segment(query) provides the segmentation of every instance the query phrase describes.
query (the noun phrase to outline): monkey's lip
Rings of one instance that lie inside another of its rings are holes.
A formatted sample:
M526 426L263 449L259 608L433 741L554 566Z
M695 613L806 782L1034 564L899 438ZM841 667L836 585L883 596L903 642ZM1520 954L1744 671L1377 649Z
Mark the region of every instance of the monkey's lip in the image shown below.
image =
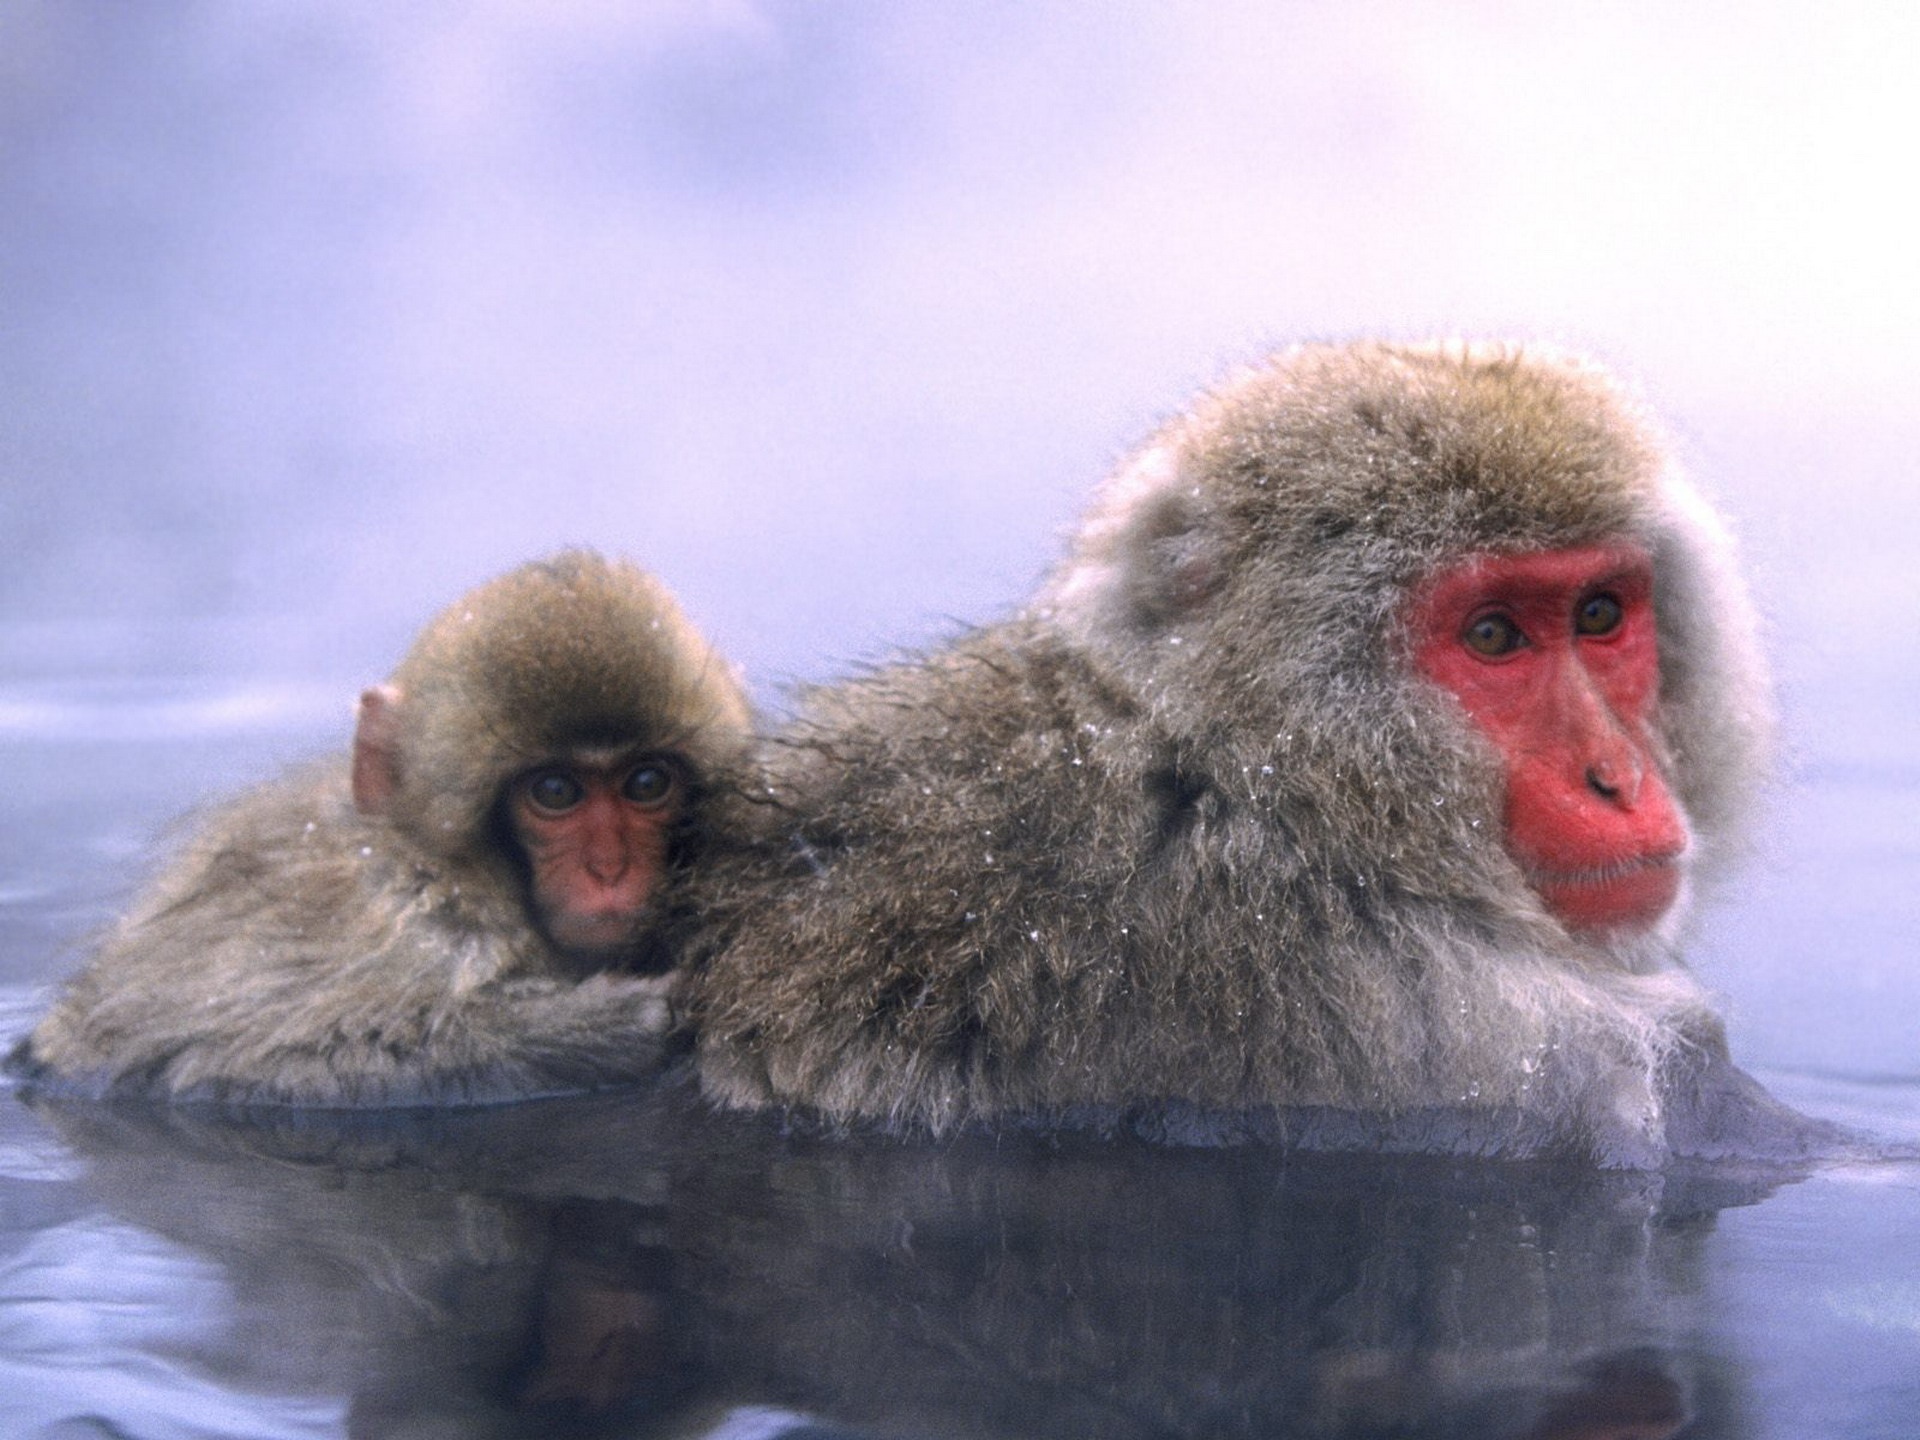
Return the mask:
M600 910L575 909L563 915L549 913L543 917L548 937L557 945L565 949L587 951L616 951L633 945L651 918L646 906L629 903Z
M1609 930L1650 926L1666 913L1678 896L1682 876L1680 864L1684 848L1592 865L1568 868L1530 865L1525 868L1529 882L1559 920L1576 930Z

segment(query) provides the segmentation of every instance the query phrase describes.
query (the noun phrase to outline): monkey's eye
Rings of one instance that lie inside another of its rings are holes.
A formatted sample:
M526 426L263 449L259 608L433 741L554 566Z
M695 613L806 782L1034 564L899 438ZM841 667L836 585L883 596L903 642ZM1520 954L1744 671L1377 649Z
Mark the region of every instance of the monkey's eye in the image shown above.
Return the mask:
M1608 635L1617 630L1624 618L1624 611L1620 601L1611 593L1600 593L1586 599L1575 612L1575 630L1578 635L1593 637Z
M645 807L657 806L665 802L673 792L676 784L676 774L669 766L656 762L646 762L638 766L628 775L621 789L622 796L630 802Z
M1480 617L1471 622L1462 633L1462 641L1472 651L1486 657L1500 657L1513 653L1526 643L1525 636L1513 619L1502 613L1491 613Z
M577 780L564 772L548 771L529 778L525 783L524 793L529 801L539 810L550 813L562 813L575 807L584 796L584 789Z

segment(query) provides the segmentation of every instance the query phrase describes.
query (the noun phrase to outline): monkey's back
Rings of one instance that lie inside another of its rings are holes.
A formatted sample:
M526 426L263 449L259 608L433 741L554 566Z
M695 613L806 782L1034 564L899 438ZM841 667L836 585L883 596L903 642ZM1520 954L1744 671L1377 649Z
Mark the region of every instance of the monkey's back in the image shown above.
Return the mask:
M947 652L824 692L772 760L777 810L759 847L717 862L705 878L720 939L700 978L695 1010L705 1083L733 1104L800 1103L833 1115L877 1117L939 1127L983 1115L1170 1098L1223 1107L1339 1098L1354 1074L1391 1072L1393 1062L1361 1053L1381 1033L1417 1019L1362 1010L1397 1004L1395 981L1356 987L1292 958L1344 944L1374 950L1390 943L1367 902L1328 884L1292 824L1275 821L1297 799L1221 771L1220 757L1171 738L1145 699L1120 689L1043 623L1020 621L976 634Z

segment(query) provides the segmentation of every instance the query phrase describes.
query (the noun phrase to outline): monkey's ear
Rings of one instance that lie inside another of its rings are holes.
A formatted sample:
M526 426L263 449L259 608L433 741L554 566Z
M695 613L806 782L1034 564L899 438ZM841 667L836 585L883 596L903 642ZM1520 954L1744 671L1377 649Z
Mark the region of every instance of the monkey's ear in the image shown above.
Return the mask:
M1221 586L1225 577L1217 542L1203 524L1198 506L1184 493L1166 491L1143 500L1133 521L1126 559L1126 583L1136 621L1149 624L1177 622L1199 611Z
M365 816L384 816L400 786L401 690L388 683L364 690L358 703L351 766L351 788L356 809Z

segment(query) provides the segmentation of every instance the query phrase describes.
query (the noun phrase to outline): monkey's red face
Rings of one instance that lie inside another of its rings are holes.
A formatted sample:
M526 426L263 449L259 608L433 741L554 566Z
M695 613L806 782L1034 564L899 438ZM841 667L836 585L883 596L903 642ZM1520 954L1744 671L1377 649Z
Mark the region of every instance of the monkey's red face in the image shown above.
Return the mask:
M1607 931L1650 927L1671 907L1680 887L1679 861L1689 839L1684 819L1659 769L1649 729L1659 684L1651 559L1641 548L1622 545L1476 558L1433 577L1415 593L1409 614L1415 668L1450 693L1503 756L1506 782L1505 829L1508 848L1554 916L1576 931Z
M542 767L513 781L507 792L512 830L529 863L533 907L542 929L555 946L582 959L608 960L634 944L645 928L647 908L665 874L672 831L685 809L685 785L679 770L668 760L650 758L613 765L565 764Z

